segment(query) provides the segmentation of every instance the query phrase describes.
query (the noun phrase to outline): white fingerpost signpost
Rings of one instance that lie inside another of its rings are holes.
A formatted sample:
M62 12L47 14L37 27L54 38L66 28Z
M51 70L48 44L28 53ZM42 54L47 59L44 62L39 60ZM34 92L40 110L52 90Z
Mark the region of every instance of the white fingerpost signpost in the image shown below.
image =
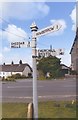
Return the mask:
M33 25L30 26L32 33L32 46L31 44L32 48L32 56L33 70L33 102L34 114L34 118L37 119L38 117L38 101L37 88L37 74L36 61L37 52L36 48L37 42L37 37L41 37L40 36L48 34L52 32L58 31L61 27L61 25L59 24L55 24L41 30L37 31L38 29L38 28L35 23L35 22L31 24Z
M28 47L32 47L32 59L33 73L33 111L34 109L33 114L33 118L37 120L38 118L38 102L37 87L37 73L36 62L37 52L36 48L37 42L37 37L38 37L48 34L52 32L58 31L61 27L62 26L58 23L55 24L47 27L38 31L37 32L38 28L37 25L34 23L36 22L32 23L32 25L30 26L32 34L32 40L30 41L22 42L16 41L18 42L12 42L10 46L12 48L17 48Z

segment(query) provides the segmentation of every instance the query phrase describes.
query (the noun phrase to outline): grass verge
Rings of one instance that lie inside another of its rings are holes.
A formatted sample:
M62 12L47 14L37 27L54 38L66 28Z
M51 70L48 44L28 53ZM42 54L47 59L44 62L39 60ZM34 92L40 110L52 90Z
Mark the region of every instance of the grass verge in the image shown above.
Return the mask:
M48 101L46 102L39 102L39 108L38 106L39 112L39 118L75 118L76 116L76 103L71 104L73 103L70 101L58 101L60 102L52 101ZM27 103L3 103L2 106L2 118L26 118L27 116Z

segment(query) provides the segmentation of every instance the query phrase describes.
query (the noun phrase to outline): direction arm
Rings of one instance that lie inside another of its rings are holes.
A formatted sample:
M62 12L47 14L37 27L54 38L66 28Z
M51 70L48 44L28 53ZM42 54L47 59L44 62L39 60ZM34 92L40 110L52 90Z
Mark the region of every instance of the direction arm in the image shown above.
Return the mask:
M55 24L47 27L36 32L36 36L39 37L43 35L49 34L49 33L57 31L61 28L61 26L58 22L58 24Z

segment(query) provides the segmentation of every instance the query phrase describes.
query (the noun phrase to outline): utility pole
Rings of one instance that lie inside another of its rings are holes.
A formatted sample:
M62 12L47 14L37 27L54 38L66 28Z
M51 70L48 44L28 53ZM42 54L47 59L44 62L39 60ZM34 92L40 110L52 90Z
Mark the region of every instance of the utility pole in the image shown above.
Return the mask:
M37 45L36 40L36 33L38 29L38 28L35 23L35 22L31 24L33 25L30 26L32 33L32 42L31 40L32 44L32 59L33 73L33 103L34 113L33 111L34 115L33 115L35 120L36 119L38 118L38 101L37 88L37 73L36 62L36 58L37 54L36 51L37 53L36 48L36 43Z

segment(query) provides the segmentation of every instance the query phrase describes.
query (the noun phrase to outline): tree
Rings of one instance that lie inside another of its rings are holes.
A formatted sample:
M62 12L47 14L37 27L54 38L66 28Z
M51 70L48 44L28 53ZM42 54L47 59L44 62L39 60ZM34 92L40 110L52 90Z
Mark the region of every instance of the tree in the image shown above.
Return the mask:
M39 59L37 61L37 67L38 71L42 71L45 77L47 73L50 73L50 78L56 78L61 76L61 65L60 64L61 62L59 58L52 56L48 56L50 57Z

